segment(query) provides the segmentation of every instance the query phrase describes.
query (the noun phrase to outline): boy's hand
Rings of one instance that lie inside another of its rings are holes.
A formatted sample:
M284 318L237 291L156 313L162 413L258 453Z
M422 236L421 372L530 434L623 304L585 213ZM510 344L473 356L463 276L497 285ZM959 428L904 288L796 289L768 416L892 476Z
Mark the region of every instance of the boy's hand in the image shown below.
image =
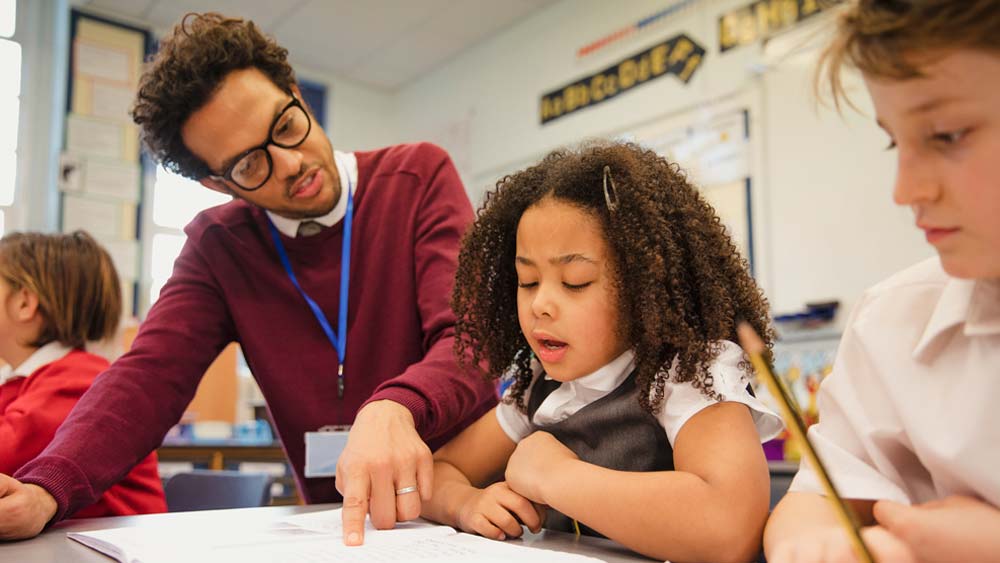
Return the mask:
M855 554L853 545L846 531L841 526L816 528L781 542L767 554L767 562L772 563L859 563L860 559ZM877 563L916 563L917 559L908 546L900 539L882 527L869 527L862 530L862 537Z
M920 562L970 561L991 562L1000 562L1000 510L979 500L963 496L953 496L919 505L908 506L890 501L879 501L874 506L873 513L879 524L901 540L917 555Z
M34 484L24 484L4 474L0 474L0 540L7 540L31 538L38 535L55 514L57 510L57 504L55 500L46 490Z
M572 451L547 432L537 431L519 442L508 462L505 477L512 490L538 504L548 504L543 491L545 480L557 479L566 477L557 467L565 461L579 459Z
M464 531L478 534L491 539L503 540L510 537L520 537L523 531L522 524L526 526L533 532L539 532L544 517L545 507L537 507L527 499L511 490L505 482L498 482L472 494L459 510L458 517L459 527Z

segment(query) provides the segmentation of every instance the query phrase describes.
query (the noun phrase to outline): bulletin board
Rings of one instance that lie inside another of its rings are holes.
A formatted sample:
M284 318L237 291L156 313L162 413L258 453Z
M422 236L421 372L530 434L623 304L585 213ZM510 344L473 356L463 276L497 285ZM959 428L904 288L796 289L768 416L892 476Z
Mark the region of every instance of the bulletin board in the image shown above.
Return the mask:
M138 131L129 114L137 88L144 58L153 42L149 31L73 10L71 14L70 60L64 142L60 165L60 225L63 232L83 230L95 237L110 253L122 282L124 311L134 315L140 265L140 252L138 220L142 199L142 169Z

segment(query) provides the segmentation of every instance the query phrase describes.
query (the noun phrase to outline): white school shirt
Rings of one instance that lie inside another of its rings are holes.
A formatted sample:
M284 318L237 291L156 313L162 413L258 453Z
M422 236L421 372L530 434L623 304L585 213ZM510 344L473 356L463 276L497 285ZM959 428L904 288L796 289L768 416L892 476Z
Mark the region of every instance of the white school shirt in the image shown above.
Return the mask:
M53 341L40 347L18 366L14 366L6 365L0 368L0 386L13 379L23 377L29 377L40 368L46 365L62 358L72 351L72 349L63 345L57 341Z
M341 220L346 214L347 200L345 196L350 185L352 195L356 193L358 181L358 173L357 160L354 153L334 151L334 158L341 184L340 197L333 209L328 213L322 216L302 219L294 219L283 217L268 210L266 213L279 232L291 238L296 238L299 226L303 221L315 221L326 227L332 226Z
M624 382L635 367L635 354L630 350L591 374L562 384L543 400L533 418L535 425L543 426L564 420L588 404L606 396ZM721 340L721 350L709 369L713 379L713 388L724 400L748 405L762 442L775 437L783 426L780 418L747 391L748 378L738 365L744 360L743 350L737 344ZM679 383L668 381L665 386L663 403L656 417L663 428L672 447L679 432L685 423L703 409L719 402L706 396L689 382ZM521 412L515 405L501 402L496 409L496 416L501 427L512 441L518 442L532 433L532 427L526 413ZM542 372L542 365L533 358L534 382ZM676 363L670 369L671 376L676 369Z
M823 381L818 395L819 421L808 433L841 496L856 499L890 499L905 503L920 503L954 494L977 497L997 507L1000 501L1000 280L963 280L947 276L936 257L909 268L867 291L851 315L831 374ZM805 462L789 488L794 491L823 492L814 472Z

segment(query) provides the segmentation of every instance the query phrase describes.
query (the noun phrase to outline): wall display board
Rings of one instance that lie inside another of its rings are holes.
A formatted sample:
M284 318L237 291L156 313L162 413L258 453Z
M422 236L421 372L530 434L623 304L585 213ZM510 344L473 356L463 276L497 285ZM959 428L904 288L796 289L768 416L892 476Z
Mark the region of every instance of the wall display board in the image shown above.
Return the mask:
M60 221L62 231L86 230L108 248L122 281L125 312L134 313L135 292L139 275L140 251L137 217L142 200L142 179L138 131L129 114L137 88L143 59L152 41L148 31L75 11L71 15L70 67L68 104L66 118L66 133L60 173L61 206Z

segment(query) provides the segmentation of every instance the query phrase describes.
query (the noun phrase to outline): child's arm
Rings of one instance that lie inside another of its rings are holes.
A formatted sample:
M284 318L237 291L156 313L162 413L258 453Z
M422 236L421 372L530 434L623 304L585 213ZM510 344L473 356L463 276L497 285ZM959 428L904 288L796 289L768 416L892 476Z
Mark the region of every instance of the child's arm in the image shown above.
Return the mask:
M52 440L56 432L80 398L85 393L96 373L76 373L71 370L59 370L59 373L34 375L31 379L23 381L20 394L0 412L0 473L12 474L43 451Z
M512 489L534 501L551 506L630 548L650 557L675 561L749 561L757 555L768 510L769 474L755 425L746 406L736 403L721 403L707 407L692 417L680 430L674 445L675 471L649 472L620 472L583 462L550 435L539 431L521 442L508 463L506 475Z
M541 528L541 515L531 502L510 490L504 482L492 483L502 476L504 467L516 445L499 426L495 407L438 450L434 456L434 483L432 499L422 504L422 517L456 527L466 531L497 539L521 536L523 523L535 532Z

